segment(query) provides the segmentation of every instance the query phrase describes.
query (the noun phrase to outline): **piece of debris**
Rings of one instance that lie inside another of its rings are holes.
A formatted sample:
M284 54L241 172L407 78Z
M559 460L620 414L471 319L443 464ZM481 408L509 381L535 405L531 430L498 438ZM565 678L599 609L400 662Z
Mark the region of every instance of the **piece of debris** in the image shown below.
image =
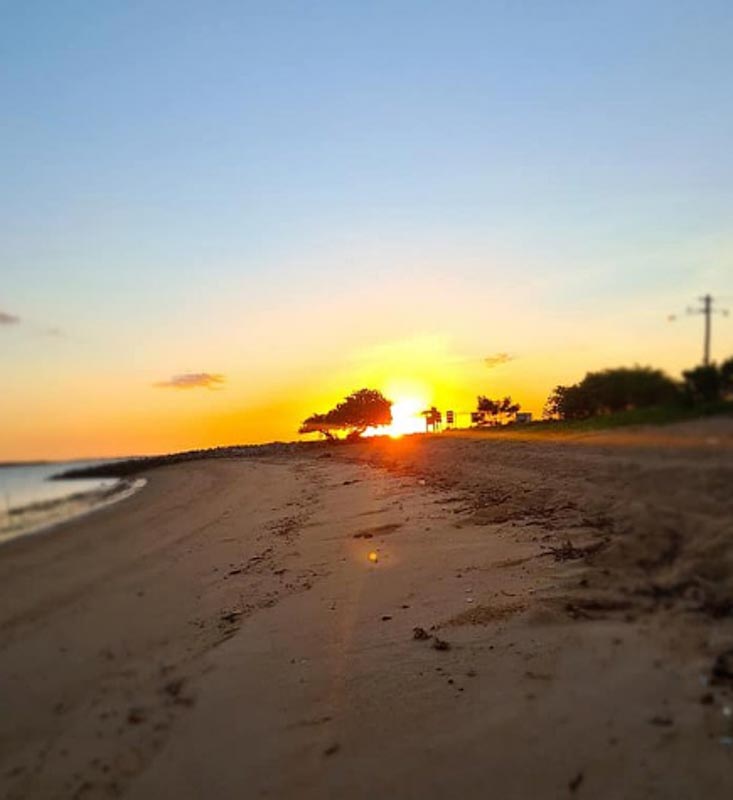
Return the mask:
M526 671L525 674L526 677L533 680L540 680L547 681L551 680L551 675L546 673L540 673L532 671Z
M179 678L171 681L163 686L163 691L171 698L174 703L185 706L192 706L194 703L194 698L184 693L183 688L184 690L185 678Z
M568 787L571 793L575 793L582 784L584 779L584 775L582 771L581 771L569 782Z
M338 743L334 743L327 747L324 751L324 756L328 756L332 755L336 753L340 750L340 746Z
M702 695L699 702L703 705L712 705L714 702L714 695L709 692Z
M416 640L427 640L431 638L430 634L423 628L418 626L413 628L413 638Z
M711 672L711 682L719 684L726 682L733 681L733 648L730 648L718 655L713 665Z
M221 613L221 620L224 622L233 623L241 616L243 612L237 609Z
M164 686L164 691L169 695L174 698L178 697L180 694L184 684L184 679L180 678L169 682Z
M658 715L653 717L649 720L650 724L662 727L669 727L673 725L673 720L671 717Z
M136 725L141 723L145 721L146 717L144 709L138 708L131 708L128 712L127 719L128 723Z
M392 620L392 616L390 615L383 615L381 618L382 621L388 621Z
M450 643L444 640L435 637L432 645L433 649L441 651L446 651L451 649Z

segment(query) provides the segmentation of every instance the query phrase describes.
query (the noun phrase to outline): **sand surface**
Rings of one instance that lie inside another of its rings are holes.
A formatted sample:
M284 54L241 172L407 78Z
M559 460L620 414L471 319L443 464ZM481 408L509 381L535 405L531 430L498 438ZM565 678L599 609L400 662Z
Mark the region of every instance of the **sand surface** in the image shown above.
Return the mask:
M733 428L727 421L667 430L663 441L643 433L559 441L442 436L334 448L332 455L202 461L149 471L147 487L126 501L50 532L0 546L0 797L13 798L453 798L730 798L733 787L733 653Z

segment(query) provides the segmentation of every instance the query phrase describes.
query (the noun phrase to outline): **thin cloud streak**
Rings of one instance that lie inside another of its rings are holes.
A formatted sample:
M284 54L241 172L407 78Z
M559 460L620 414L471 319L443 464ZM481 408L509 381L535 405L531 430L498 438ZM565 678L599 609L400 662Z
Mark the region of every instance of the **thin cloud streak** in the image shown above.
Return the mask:
M163 381L153 384L155 388L160 388L184 390L199 388L206 388L210 390L218 390L225 382L225 378L222 374L208 373L188 373L176 375L167 381Z
M493 354L484 358L484 363L487 368L492 369L505 364L515 359L515 357L507 353L502 352Z

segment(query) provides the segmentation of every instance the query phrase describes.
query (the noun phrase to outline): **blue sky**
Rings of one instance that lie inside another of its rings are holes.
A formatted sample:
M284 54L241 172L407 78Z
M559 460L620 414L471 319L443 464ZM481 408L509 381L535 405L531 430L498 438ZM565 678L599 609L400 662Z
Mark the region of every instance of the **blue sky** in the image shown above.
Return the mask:
M693 323L654 327L704 291L733 296L733 102L733 6L727 2L186 2L96 2L0 2L0 93L4 117L0 132L0 310L18 315L32 327L3 333L8 369L17 377L64 369L64 390L73 393L73 375L108 371L110 350L119 353L115 371L127 385L188 370L232 373L244 361L256 364L265 344L293 373L334 349L328 330L337 330L352 350L439 332L467 357L518 348L522 355L541 350L549 332L559 362L582 334L597 344L598 359L653 360L672 370L687 364L700 350ZM608 347L615 320L638 328L625 351ZM733 327L721 324L718 345L733 350ZM64 330L54 343L31 334L52 327ZM249 381L266 385L268 376L254 368ZM290 344L301 335L308 345L305 355ZM571 379L577 363L571 360L561 379ZM316 332L303 309L316 310ZM370 297L368 314L358 297Z

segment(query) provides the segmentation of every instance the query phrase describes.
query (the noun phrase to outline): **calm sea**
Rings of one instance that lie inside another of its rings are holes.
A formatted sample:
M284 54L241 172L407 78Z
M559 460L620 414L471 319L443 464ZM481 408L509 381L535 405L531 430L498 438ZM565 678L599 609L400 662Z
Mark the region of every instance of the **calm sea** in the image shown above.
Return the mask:
M4 512L47 501L60 500L75 494L89 492L113 486L118 482L114 479L49 480L52 476L73 468L78 468L104 463L103 461L75 461L25 465L0 466L0 510Z

